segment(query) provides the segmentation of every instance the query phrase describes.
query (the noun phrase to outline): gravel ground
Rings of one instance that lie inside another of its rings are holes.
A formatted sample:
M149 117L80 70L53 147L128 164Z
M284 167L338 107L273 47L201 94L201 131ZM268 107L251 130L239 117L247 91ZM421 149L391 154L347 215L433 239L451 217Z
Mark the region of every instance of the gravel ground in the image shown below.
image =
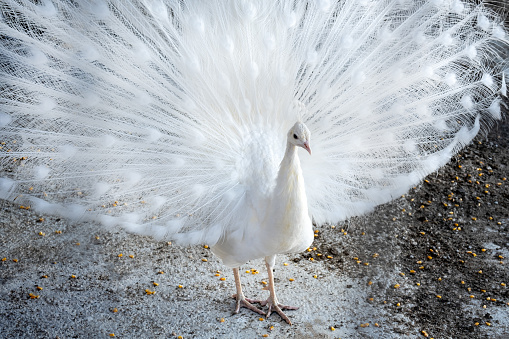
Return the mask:
M487 137L479 138L445 167L404 196L378 208L369 215L352 219L344 224L319 226L313 250L305 253L278 257L275 273L280 302L301 307L296 311L286 311L295 325L289 326L276 314L264 319L245 309L232 316L234 285L232 274L204 247L179 247L118 231L110 233L92 224L70 224L55 217L40 215L10 202L0 200L0 260L0 300L0 338L104 338L112 336L126 338L251 338L268 337L360 338L509 338L509 272L507 268L509 253L509 178L509 125L507 121L494 127ZM246 296L264 299L268 293L261 288L268 277L263 262L259 259L241 268Z

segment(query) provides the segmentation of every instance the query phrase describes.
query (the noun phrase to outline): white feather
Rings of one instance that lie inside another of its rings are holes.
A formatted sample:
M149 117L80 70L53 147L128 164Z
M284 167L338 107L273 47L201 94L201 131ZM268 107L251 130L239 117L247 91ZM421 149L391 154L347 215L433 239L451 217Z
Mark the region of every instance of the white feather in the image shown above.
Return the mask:
M457 0L411 1L391 0L369 1L217 1L50 1L6 0L0 5L5 15L0 23L0 134L6 144L0 151L0 165L12 168L12 159L26 157L27 161L0 178L0 197L35 206L44 212L100 222L107 227L122 226L131 231L188 244L204 242L213 245L227 239L232 242L259 234L257 247L245 255L224 257L233 264L279 251L299 250L310 240L307 213L318 223L335 222L366 212L400 194L443 164L493 119L501 118L499 93L507 94L503 71L508 46L507 35L497 14L482 5ZM286 219L276 213L278 176L285 168L279 166L285 154L286 132L299 119L311 129L313 155L301 154L298 172L299 189L286 192L283 200L298 202L298 208L287 210ZM298 224L299 240L284 230L263 231L266 215Z

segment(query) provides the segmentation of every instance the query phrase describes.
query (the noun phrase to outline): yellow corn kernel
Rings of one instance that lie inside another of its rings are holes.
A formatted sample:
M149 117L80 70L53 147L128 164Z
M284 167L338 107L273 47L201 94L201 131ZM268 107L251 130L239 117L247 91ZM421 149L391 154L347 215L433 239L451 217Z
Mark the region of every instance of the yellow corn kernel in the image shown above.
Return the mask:
M225 281L227 279L225 277L221 277L220 279L221 281Z
M134 258L134 255L130 254L132 255L129 255L129 258Z
M289 278L289 281L292 282L296 279L293 278Z
M75 275L71 275L71 278L74 279L77 277Z
M330 328L331 331L335 331L335 329L332 325Z
M225 318L220 318L220 320L218 320L222 323L225 322Z
M38 295L34 295L33 293L29 293L29 297L32 299L38 299L41 297Z
M183 288L183 285L180 285L179 283L178 288Z
M208 245L204 245L203 248L208 249L210 247Z
M121 257L124 255L121 253L116 256Z
M38 289L36 290L43 290L43 288L39 286L35 287Z
M397 289L401 286L399 284L395 284L394 287L396 289Z
M155 282L153 282L154 287L155 286L158 286L159 284Z
M117 308L113 308L112 311L113 313L117 313L118 311L118 309Z
M203 263L204 262L205 262L209 261L205 258L202 258Z

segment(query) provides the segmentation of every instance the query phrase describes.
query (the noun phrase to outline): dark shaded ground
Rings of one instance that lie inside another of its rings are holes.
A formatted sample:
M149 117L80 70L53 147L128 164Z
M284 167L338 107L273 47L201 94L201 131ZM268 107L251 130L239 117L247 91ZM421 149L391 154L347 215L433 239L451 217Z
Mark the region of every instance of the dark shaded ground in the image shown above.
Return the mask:
M442 338L509 338L509 272L507 268L509 252L509 178L509 123L507 119L494 127L487 137L480 137L437 173L429 176L426 181L392 203L380 207L371 215L354 219L342 226L348 232L340 246L327 238L327 232L323 232L314 244L318 251L338 258L326 263L331 270L341 269L350 276L364 277L367 288L371 289L368 300L375 307L382 307L392 315L394 333L403 335ZM393 272L385 276L390 283L378 274L382 266ZM307 253L303 257L321 259L312 253ZM402 316L412 319L413 323L398 320ZM360 267L368 263L368 267Z

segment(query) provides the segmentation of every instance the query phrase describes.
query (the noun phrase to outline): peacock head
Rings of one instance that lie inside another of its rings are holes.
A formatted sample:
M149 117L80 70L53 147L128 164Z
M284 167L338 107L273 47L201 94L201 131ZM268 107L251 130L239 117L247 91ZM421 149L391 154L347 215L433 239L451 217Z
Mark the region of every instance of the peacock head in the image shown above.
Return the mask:
M299 121L289 130L288 135L288 142L296 146L301 147L308 151L311 156L310 141L310 132L306 125Z

